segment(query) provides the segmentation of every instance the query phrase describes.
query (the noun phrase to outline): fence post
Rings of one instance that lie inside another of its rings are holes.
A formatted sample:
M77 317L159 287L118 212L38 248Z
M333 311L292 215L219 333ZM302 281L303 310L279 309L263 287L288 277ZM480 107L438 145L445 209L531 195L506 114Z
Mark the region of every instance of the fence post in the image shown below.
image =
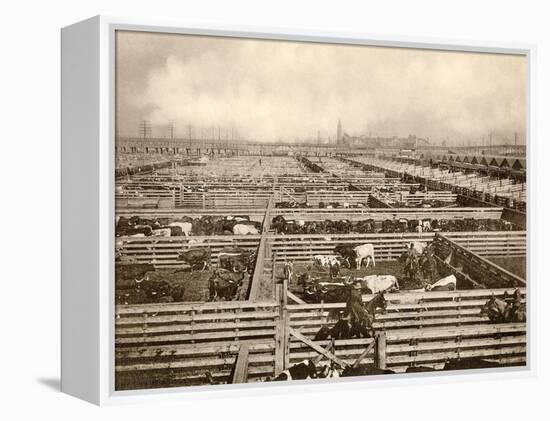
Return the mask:
M376 353L375 355L376 367L383 370L386 369L386 336L385 332L378 332L375 337L376 345Z
M275 299L278 304L278 315L276 327L275 340L275 376L281 373L280 372L284 370L284 366L285 342L284 338L285 332L285 319L284 312L283 308L281 304L282 300L282 285L278 284L280 285L275 285Z

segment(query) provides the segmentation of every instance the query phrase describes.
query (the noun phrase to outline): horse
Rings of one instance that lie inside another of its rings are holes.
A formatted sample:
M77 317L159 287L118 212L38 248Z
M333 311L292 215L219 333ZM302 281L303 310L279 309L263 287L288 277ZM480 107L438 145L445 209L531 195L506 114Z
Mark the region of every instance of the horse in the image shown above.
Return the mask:
M320 329L316 334L314 340L317 341L329 339L351 339L351 330L350 325L344 317L344 311L339 310L337 316L337 321L335 325L329 329L328 325L323 325ZM329 317L330 319L331 312L329 312Z
M373 326L377 309L381 309L385 312L387 303L383 292L379 292L375 297L368 302L365 306L361 308L362 312L354 311L352 309L351 320L351 327L350 336L352 337L356 336L360 338L362 334L365 337L372 337L374 332Z
M512 301L510 306L510 310L512 315L512 321L517 322L526 322L526 307L522 300L521 294L519 289L516 289L512 295Z
M493 294L491 297L480 310L480 315L486 315L492 323L506 323L511 321L512 317L512 309L511 305L504 300L497 298Z

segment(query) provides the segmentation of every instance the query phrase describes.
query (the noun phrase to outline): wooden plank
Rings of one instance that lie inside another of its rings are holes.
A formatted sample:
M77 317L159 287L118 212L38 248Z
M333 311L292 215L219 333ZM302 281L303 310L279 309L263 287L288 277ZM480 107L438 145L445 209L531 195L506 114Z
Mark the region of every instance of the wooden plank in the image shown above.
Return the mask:
M247 383L248 371L249 348L248 344L241 344L238 355L236 360L232 382L232 384Z
M352 365L351 367L354 368L358 367L363 359L372 351L373 351L377 343L375 339L369 345L359 356Z
M297 304L306 304L305 301L304 301L295 295L291 292L287 290L287 294L286 292L287 297L293 301Z
M410 306L413 308L422 308L426 306L430 307L430 302L438 300L441 301L454 301L456 305L466 305L459 302L463 300L467 302L470 299L490 298L492 295L501 296L505 293L512 294L516 288L497 288L495 289L486 289L443 291L409 292L389 293L383 295L388 302L387 309L401 309ZM288 311L314 311L345 308L346 303L336 303L294 304L287 304ZM363 294L363 302L368 302L375 296L371 294ZM526 293L526 288L518 288L523 297ZM399 303L406 302L403 307L392 303Z
M334 348L335 344L335 340L333 338L325 348L326 353L327 352L331 352ZM313 361L314 364L317 365L323 359L324 355L325 354L319 354Z
M248 344L250 353L273 353L275 350L275 345L272 339L258 340L249 340L235 341L236 340L218 341L211 343L177 344L178 345L161 345L141 346L123 347L115 349L115 356L117 360L123 360L157 358L161 359L165 357L173 358L178 357L190 358L224 354L237 354L241 344Z
M318 352L334 362L345 368L347 364L332 353L326 350L312 341L310 340L299 332L289 326L289 333L297 339L306 344Z
M261 329L245 331L230 331L199 333L177 334L170 334L154 336L136 337L118 337L114 340L116 345L133 344L131 345L142 344L167 343L172 342L184 342L216 340L228 338L239 339L246 338L250 339L255 338L272 338L275 334L275 328L271 329Z
M441 234L437 233L435 239L435 240L444 242L448 246L452 249L457 249L467 256L470 261L476 262L476 260L478 265L484 266L501 276L511 279L516 282L520 284L526 285L526 281L518 276L497 265L489 260L470 250L461 245L447 237ZM488 272L486 276L491 276Z
M174 324L150 326L148 323L144 326L128 327L118 327L116 330L117 337L148 334L156 334L163 333L176 334L192 332L220 331L238 329L259 329L275 327L276 322L272 320L252 320L248 321L235 321L227 323L200 323L174 325Z
M149 313L159 314L166 313L184 313L194 311L201 313L208 311L230 311L239 309L242 310L252 310L260 308L275 308L279 305L272 301L265 300L252 303L245 301L218 302L176 303L139 304L134 304L126 305L122 304L116 306L116 313L117 315L126 317L130 315L143 315Z

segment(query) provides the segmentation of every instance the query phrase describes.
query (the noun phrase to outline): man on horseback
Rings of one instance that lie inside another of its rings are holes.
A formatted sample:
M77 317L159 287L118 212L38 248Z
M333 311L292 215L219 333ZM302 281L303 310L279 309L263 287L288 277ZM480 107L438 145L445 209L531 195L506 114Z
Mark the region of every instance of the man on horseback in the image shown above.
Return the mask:
M351 328L350 331L350 336L360 338L361 336L366 337L370 337L369 326L369 315L366 311L363 306L361 290L361 281L357 281L350 285L348 299L346 303L346 313L349 315Z

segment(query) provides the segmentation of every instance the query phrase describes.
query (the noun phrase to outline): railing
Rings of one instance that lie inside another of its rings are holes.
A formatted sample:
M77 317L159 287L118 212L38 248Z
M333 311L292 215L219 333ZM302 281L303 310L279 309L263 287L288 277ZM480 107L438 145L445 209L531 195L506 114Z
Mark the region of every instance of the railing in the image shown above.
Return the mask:
M268 239L272 252L276 254L277 263L287 260L298 261L311 261L316 254L333 254L335 246L339 244L355 245L366 244L373 244L376 258L382 260L394 260L400 257L410 242L429 242L433 240L435 233L391 233L387 234L347 234L271 235ZM511 231L509 232L468 232L446 233L448 238L481 256L487 257L506 256L526 256L526 231Z
M479 254L475 252L469 247L465 247L447 236L436 234L434 242L437 251L440 256L452 256L457 265L463 267L462 271L474 278L483 286L501 285L518 286L522 286L526 285L526 281L520 277L495 264ZM502 252L502 245L498 245L498 253ZM495 246L490 246L494 249Z
M247 381L274 375L275 337L279 314L278 304L271 302L223 302L195 304L157 304L116 306L117 317L115 327L115 380L116 390L197 385L209 383L208 373L214 382L228 383L232 381L231 374L242 344L246 344L248 348L247 369Z

